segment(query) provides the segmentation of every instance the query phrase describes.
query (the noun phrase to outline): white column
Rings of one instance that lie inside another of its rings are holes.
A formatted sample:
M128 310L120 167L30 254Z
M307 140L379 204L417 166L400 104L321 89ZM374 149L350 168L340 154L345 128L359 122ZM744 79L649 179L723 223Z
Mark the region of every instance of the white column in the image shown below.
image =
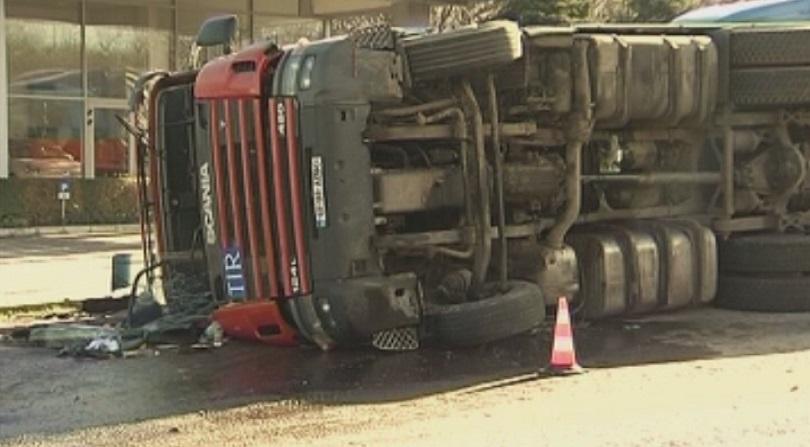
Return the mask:
M94 129L95 119L95 106L90 99L85 99L84 130L84 157L83 161L84 175L83 177L87 179L91 179L95 178L95 133Z
M82 141L83 141L82 163L83 165L83 178L91 179L95 177L95 152L94 148L95 138L92 123L94 122L93 109L88 98L89 92L88 66L87 59L87 5L84 1L79 4L80 10L80 24L81 46L80 53L82 77L84 113L83 118L84 128Z
M6 50L5 0L0 0L0 178L8 178L9 174L9 162L8 131L9 118L8 107L8 92Z

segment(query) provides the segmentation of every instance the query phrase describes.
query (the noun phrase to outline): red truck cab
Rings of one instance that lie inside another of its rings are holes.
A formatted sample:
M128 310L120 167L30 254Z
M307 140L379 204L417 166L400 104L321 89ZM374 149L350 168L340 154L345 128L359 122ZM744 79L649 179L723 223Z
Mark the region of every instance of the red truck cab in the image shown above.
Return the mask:
M174 159L154 156L153 173L160 210L157 228L162 254L202 249L205 267L198 261L190 270L204 270L215 301L233 303L220 309L216 317L233 331L274 344L291 345L303 337L324 348L368 338L378 331L418 325L420 318L419 293L415 274L382 275L381 262L370 242L374 234L370 156L362 136L371 107L369 93L379 100L397 93L387 73L375 69L393 64L392 55L380 52L364 58L360 68L354 44L346 38L299 45L283 50L271 43L263 43L211 61L195 74L185 74L185 83L175 74L160 80L153 94L154 139L159 150L183 152ZM172 112L186 115L178 121L194 122L194 133L190 135L188 126L175 132L167 123ZM181 183L195 185L196 207L184 193L172 198ZM195 236L173 234L182 228L201 228L197 245L184 242ZM187 211L196 208L199 214L174 212L184 200Z

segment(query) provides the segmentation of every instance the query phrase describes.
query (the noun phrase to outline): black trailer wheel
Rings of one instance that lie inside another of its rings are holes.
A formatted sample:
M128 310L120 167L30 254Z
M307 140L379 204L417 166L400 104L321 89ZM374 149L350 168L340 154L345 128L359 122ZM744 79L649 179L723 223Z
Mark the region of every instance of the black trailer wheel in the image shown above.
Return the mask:
M435 306L426 316L437 342L449 346L470 346L482 344L520 334L536 327L542 323L545 317L545 305L541 290L536 284L522 281L509 281L504 292L499 291L481 300L457 304ZM485 287L487 289L498 290L493 287Z
M715 302L718 307L736 310L771 312L805 312L810 311L810 277L799 274L779 276L762 276L750 275L722 275L719 280L718 295Z
M776 273L810 272L810 236L802 234L789 234L767 233L768 234L746 235L719 242L718 247L719 265L721 272L738 273L755 273L759 274Z
M449 32L411 38L401 41L412 82L464 74L478 73L482 70L491 70L519 59L522 54L521 31L515 23L507 21L493 21L475 27L465 28Z

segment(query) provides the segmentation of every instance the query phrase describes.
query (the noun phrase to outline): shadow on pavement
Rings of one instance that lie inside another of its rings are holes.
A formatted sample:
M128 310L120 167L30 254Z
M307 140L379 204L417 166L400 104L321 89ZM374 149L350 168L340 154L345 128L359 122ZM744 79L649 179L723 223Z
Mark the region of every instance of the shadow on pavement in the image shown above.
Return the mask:
M0 345L0 439L27 434L55 433L90 427L238 406L251 403L295 400L316 404L371 403L408 399L517 377L537 371L547 361L550 342L549 330L477 348L453 351L434 348L404 354L388 354L359 349L324 352L311 348L274 348L234 342L217 351L185 353L174 351L122 360L98 361L57 358L52 351ZM762 354L810 349L810 315L781 316L700 309L694 311L635 321L609 321L575 328L580 363L592 369L665 362Z

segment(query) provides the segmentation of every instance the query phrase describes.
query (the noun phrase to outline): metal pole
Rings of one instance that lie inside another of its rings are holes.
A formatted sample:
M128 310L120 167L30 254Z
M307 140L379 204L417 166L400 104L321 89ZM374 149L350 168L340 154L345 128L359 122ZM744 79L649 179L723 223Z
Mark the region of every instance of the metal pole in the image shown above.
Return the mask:
M474 175L475 187L474 203L477 213L475 213L475 252L472 290L475 294L485 282L491 258L491 212L487 162L485 148L482 114L470 82L464 79L461 86L461 92L464 104L472 123L473 151L475 155L472 159L475 163Z
M95 117L94 106L89 98L89 82L87 48L87 6L85 1L80 2L80 40L81 44L80 51L80 60L82 76L82 96L84 105L82 151L83 177L89 179L95 178L95 146L94 123Z
M566 205L565 209L555 225L550 229L547 239L552 248L562 248L564 244L564 239L568 231L578 218L581 205L581 197L582 191L580 174L582 166L582 158L581 154L584 143L580 141L571 141L566 146L566 179L565 183L566 193Z
M415 115L419 113L426 113L436 110L449 108L455 106L457 103L457 99L444 99L416 105L385 109L378 112L374 115L385 117L406 117L411 115Z
M586 43L577 45L573 60L574 78L574 110L568 124L566 151L566 178L565 182L566 194L566 202L565 209L547 235L547 242L553 248L558 249L564 247L564 239L568 231L578 218L582 201L582 184L581 180L582 160L582 150L592 131L592 108L590 91L591 85L588 69Z
M498 213L497 219L498 231L499 253L499 279L502 288L506 286L508 267L508 251L506 233L504 189L503 182L503 154L501 150L500 131L500 125L497 96L493 74L488 75L488 91L490 110L491 136L492 153L495 166L495 184Z
M618 183L649 184L683 183L690 184L715 184L720 183L723 178L722 173L706 172L661 172L657 173L637 174L617 174L595 175L583 175L582 180L586 183Z

